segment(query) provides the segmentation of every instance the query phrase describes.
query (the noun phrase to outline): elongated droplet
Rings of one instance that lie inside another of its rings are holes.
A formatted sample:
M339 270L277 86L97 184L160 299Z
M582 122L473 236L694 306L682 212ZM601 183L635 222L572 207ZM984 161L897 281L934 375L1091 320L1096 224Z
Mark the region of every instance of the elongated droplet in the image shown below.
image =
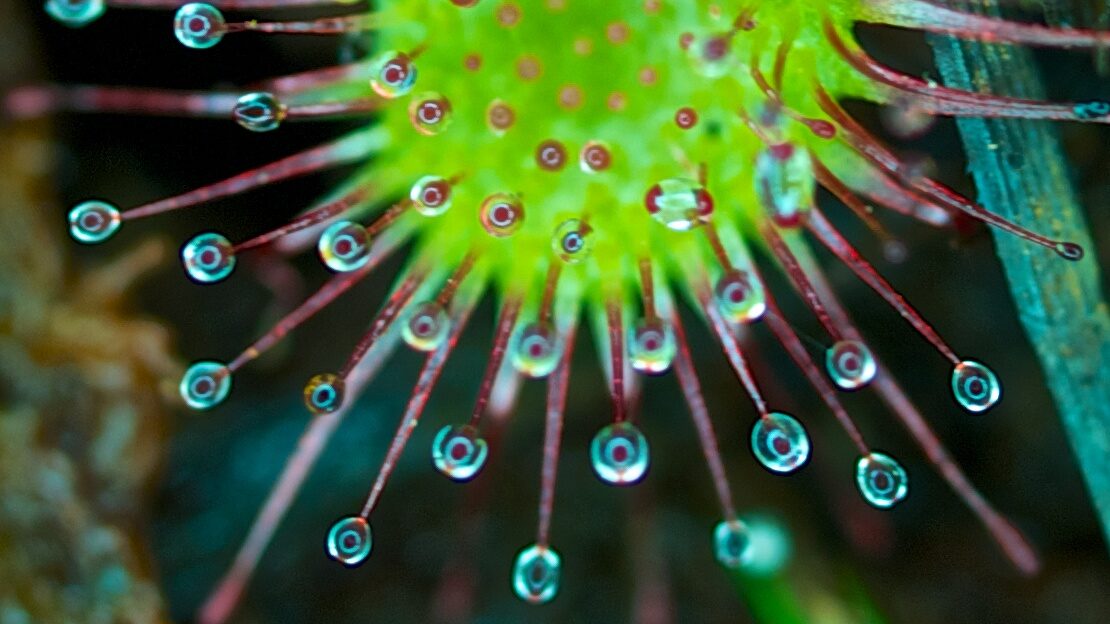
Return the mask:
M904 499L908 492L908 477L903 467L890 456L877 452L872 452L858 459L856 474L858 488L865 499L872 505L879 508L889 508Z
M286 113L286 109L273 94L263 92L256 92L246 94L240 97L233 109L232 114L236 122L245 129L255 132L266 132L276 130L284 120Z
M598 477L607 484L624 486L635 484L644 477L650 462L649 446L646 439L637 427L628 422L619 422L604 427L593 438L590 449L591 464Z
M658 318L648 319L644 318L637 321L629 343L630 361L633 368L641 373L656 375L664 373L670 368L676 353L676 346L673 335L668 325Z
M740 569L751 557L751 539L747 528L740 520L723 520L717 524L714 530L714 551L716 559L726 568L734 570Z
M201 361L195 363L188 368L183 376L179 385L179 391L186 404L191 408L201 410L210 408L222 402L228 395L231 383L231 373L223 363L214 361Z
M800 226L805 216L813 205L816 183L811 160L808 151L788 143L783 143L765 149L757 156L755 181L757 194L763 206L775 224L785 228L791 228Z
M749 272L733 269L723 274L716 284L714 292L716 304L722 315L733 322L747 324L753 323L761 319L767 310L766 300L762 285L757 281L752 279Z
M335 411L343 404L345 385L343 379L332 373L324 373L313 376L306 385L303 392L304 401L307 408L312 414L330 413Z
M851 340L841 340L832 345L826 352L826 367L829 375L836 385L845 390L854 390L867 385L874 379L876 372L876 364L869 348L862 342Z
M188 276L198 283L208 284L221 281L231 274L236 265L236 259L233 247L229 240L221 234L215 233L203 233L193 238L184 245L181 254L184 267Z
M45 11L54 19L63 24L74 28L84 26L100 18L105 10L105 0L48 0L45 4Z
M370 238L365 227L357 223L349 221L337 221L328 227L322 234L318 242L318 252L321 259L327 267L336 272L348 272L356 270L364 266L369 261L369 248Z
M174 18L174 33L178 40L185 46L195 49L206 49L216 45L227 32L225 19L222 13L215 7L206 3L189 3L179 8Z
M428 92L414 98L409 107L410 122L419 133L430 136L438 134L447 129L453 120L453 112L449 100L441 94L433 92Z
M762 465L771 471L778 473L790 473L802 467L809 458L811 447L808 435L799 421L789 415L779 412L773 412L756 420L751 436L751 444L753 452Z
M337 520L332 526L328 533L326 543L326 551L330 558L350 568L356 567L366 560L372 549L372 532L368 521L360 516L349 516Z
M1001 395L1001 388L1000 383L992 370L982 363L966 359L955 366L952 373L952 391L958 403L966 410L973 413L979 413L988 409L997 403Z
M551 241L553 251L563 261L569 264L576 264L588 258L593 248L594 238L592 230L589 226L578 219L568 219L557 226Z
M475 427L469 425L447 426L442 428L433 441L432 456L435 467L444 475L457 482L463 482L474 478L484 465L488 456L488 446Z
M697 181L681 178L665 179L652 186L645 195L645 206L649 214L658 222L675 231L686 231L708 222L714 208L712 196Z
M102 201L83 201L68 212L68 220L71 236L76 240L82 243L90 244L102 242L114 235L121 225L120 211L113 205Z
M524 326L518 335L512 353L512 363L517 370L526 375L533 378L543 378L550 374L558 364L559 353L555 331L549 323L534 322Z
M432 217L440 215L447 211L451 204L451 186L447 179L437 176L422 176L413 186L410 190L410 198L416 211L425 216Z
M413 89L417 76L417 70L411 59L403 53L394 50L383 52L376 56L372 64L373 68L370 83L374 91L384 98L393 99L406 95Z
M407 321L402 327L402 335L406 343L418 351L430 352L436 349L443 342L450 324L448 316L442 306L434 301L429 301L418 304L413 308Z
M513 590L519 598L533 604L542 604L548 602L555 597L559 589L561 565L561 559L557 552L549 547L534 544L525 548L517 555L513 571Z

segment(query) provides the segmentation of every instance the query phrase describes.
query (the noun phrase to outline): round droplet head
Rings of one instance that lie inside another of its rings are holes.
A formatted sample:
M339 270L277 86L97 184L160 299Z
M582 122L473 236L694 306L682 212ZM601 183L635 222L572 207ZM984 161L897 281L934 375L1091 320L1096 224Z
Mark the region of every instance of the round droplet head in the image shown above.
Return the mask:
M714 202L708 191L695 181L683 178L673 178L664 180L650 187L645 196L645 207L654 220L675 231L687 231L708 222L714 208Z
M889 508L904 499L908 492L908 477L903 467L891 457L882 453L872 452L858 459L856 473L857 486L866 501L877 508Z
M216 45L227 32L225 19L222 13L215 7L206 3L189 3L179 8L174 18L174 32L178 40L187 47L195 49L205 49Z
M554 140L546 140L539 144L536 149L535 158L537 165L542 169L548 171L559 171L565 166L568 158L568 154L565 147L561 142Z
M266 132L276 130L285 118L286 110L274 95L264 92L255 92L246 94L240 97L233 109L232 114L236 122L245 129L255 132Z
M330 558L348 567L356 567L366 560L372 550L372 534L370 526L367 520L360 516L349 516L337 520L332 526L328 533L326 543L326 551Z
M517 555L513 570L513 589L517 596L528 603L541 604L548 602L556 596L559 588L561 565L561 558L553 549L535 544L524 549Z
M676 353L676 344L669 326L660 319L656 318L649 319L645 318L638 321L633 329L629 345L630 361L633 368L642 373L654 375L662 374L670 368Z
M114 205L101 201L85 201L74 207L68 214L69 229L72 237L79 242L89 244L102 242L114 235L121 225L121 216L119 211Z
M761 285L754 281L748 272L734 269L726 272L718 279L714 292L717 307L723 316L733 322L747 324L753 323L761 319L765 313L767 308L765 296Z
M422 176L410 189L409 198L414 209L423 216L432 217L440 215L447 211L451 204L452 189L449 181L441 176Z
M698 117L696 110L690 107L682 107L677 110L675 116L675 122L678 127L684 130L692 129L697 123Z
M581 170L587 173L599 173L609 169L612 164L612 153L609 147L606 143L599 141L589 141L583 147L580 153L579 164Z
M991 369L982 363L966 359L955 366L952 373L952 391L957 402L966 410L973 413L979 413L988 409L997 403L1001 396L1001 386L998 379Z
M370 82L372 89L380 96L387 99L394 99L406 95L411 92L417 77L417 70L411 59L403 53L393 50L378 54L372 63L372 72Z
M1085 252L1082 246L1073 242L1058 242L1054 247L1054 251L1061 257L1067 260L1074 261L1080 260L1084 257Z
M223 363L212 361L202 361L193 364L187 369L180 382L179 389L182 398L189 407L200 410L210 408L222 402L227 396L230 390L231 380L231 374L229 370Z
M644 478L650 462L650 454L647 440L637 427L628 422L619 422L606 426L595 435L591 443L590 450L591 465L600 479L609 485L632 485Z
M810 456L811 445L808 435L799 421L785 413L773 412L756 420L751 433L751 445L753 453L762 465L772 472L784 474L794 472L803 466Z
M236 266L236 259L233 246L227 238L217 233L203 233L188 241L182 249L181 256L186 273L193 280L199 283L206 284L218 282L230 275Z
M452 108L448 99L439 93L428 92L414 98L409 107L409 117L413 126L419 133L429 136L438 134L447 129L453 118Z
M510 129L514 126L516 118L515 110L506 103L500 100L493 100L487 108L486 113L487 126L494 135L498 136L502 136Z
M343 379L333 373L326 373L313 376L306 385L303 392L303 396L306 407L313 414L317 415L336 411L343 404L345 385Z
M449 319L442 305L434 301L427 301L414 306L402 328L402 336L407 344L418 351L430 352L439 347L446 337L449 326Z
M491 235L501 238L510 236L520 229L524 220L524 207L518 196L508 193L495 193L484 200L480 208L479 214L480 220L485 230Z
M488 456L488 446L475 427L468 425L448 426L440 430L433 441L432 452L433 463L440 472L454 481L463 482L474 478L484 465Z
M732 520L723 520L717 524L714 530L714 553L717 560L728 569L738 570L751 558L751 539L746 525L737 519Z
M554 253L563 261L569 264L576 264L588 258L593 249L594 239L592 229L585 223L578 219L568 219L557 226L553 235L551 243Z
M347 221L337 221L328 227L319 238L317 247L319 255L324 264L330 269L337 272L348 272L356 270L366 265L369 259L370 249L370 238L366 228L358 223Z
M877 370L875 361L869 348L863 342L851 340L840 340L826 350L826 368L830 377L837 386L845 390L854 390L867 385L874 379Z
M84 26L98 19L103 15L106 5L105 0L47 0L44 7L47 14L57 21L67 26L74 28Z
M524 326L517 336L512 353L512 363L517 370L526 375L533 378L540 378L545 377L553 371L558 363L559 355L555 331L548 323L535 322Z

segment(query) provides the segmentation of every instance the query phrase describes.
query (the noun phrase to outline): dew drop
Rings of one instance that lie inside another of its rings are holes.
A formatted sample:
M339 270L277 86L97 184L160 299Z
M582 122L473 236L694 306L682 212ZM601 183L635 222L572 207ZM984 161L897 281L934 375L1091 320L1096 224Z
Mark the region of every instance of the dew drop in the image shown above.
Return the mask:
M206 49L215 46L227 32L225 19L222 13L215 7L206 3L191 3L181 6L175 14L174 25L174 33L178 40L187 47L195 49Z
M629 345L630 361L633 368L642 373L653 375L661 374L669 370L676 353L676 344L669 326L658 318L647 319L643 318L636 322Z
M550 374L555 368L558 362L559 354L555 332L549 323L535 322L524 326L516 339L515 347L512 352L512 363L518 371L532 378L543 378Z
M210 408L222 402L228 395L231 383L231 374L228 368L222 363L214 361L201 361L195 363L188 368L183 376L179 385L179 391L186 404L193 409L201 410Z
M751 543L751 537L745 524L738 520L723 520L717 524L714 530L714 551L716 559L725 567L732 570L738 570L751 559L752 552Z
M687 231L707 222L714 209L714 204L711 194L696 181L682 178L674 178L664 180L652 186L645 195L645 206L649 214L658 222L675 231Z
M754 176L757 194L764 208L775 224L785 228L799 227L813 204L816 185L812 163L808 151L788 143L783 143L763 149L756 159L756 175Z
M877 452L871 452L857 460L856 478L858 487L865 500L872 505L879 508L889 508L904 499L908 492L908 479L907 474L901 465L890 456Z
M488 446L475 427L468 425L447 425L440 430L433 441L432 456L435 467L443 474L454 481L463 482L474 478L484 465L488 456Z
M952 391L958 403L966 410L973 413L983 412L997 403L1001 395L1001 388L1000 383L992 370L982 363L970 360L964 360L955 366L952 373Z
M561 559L557 552L548 547L535 544L525 548L517 555L514 566L512 583L514 591L519 598L532 604L544 604L554 598L559 588L561 564Z
M414 128L422 134L430 136L438 134L447 129L453 118L452 108L448 99L438 93L428 92L414 98L409 107L409 117Z
M328 227L320 236L317 247L320 258L329 269L338 272L350 272L365 266L369 259L369 247L370 237L365 227L357 223L349 221L337 221Z
M119 211L114 205L101 201L83 201L68 212L68 219L70 234L76 240L82 243L90 244L102 242L114 235L121 225L121 216Z
M719 311L732 322L747 324L753 323L761 319L765 313L767 308L765 295L761 285L757 282L753 282L750 276L746 271L731 269L723 274L717 282L714 290L715 300Z
M428 301L415 305L407 320L402 327L402 336L407 344L418 351L430 352L439 347L445 339L450 322L444 308L437 301Z
M372 63L372 72L370 82L372 89L380 96L387 99L395 99L411 92L417 77L417 68L406 54L393 50L383 52L376 56Z
M343 404L345 384L342 378L332 373L324 373L313 376L306 385L303 392L304 401L309 412L315 415L334 412Z
M601 141L589 141L583 147L580 153L579 164L582 171L588 173L598 173L606 170L612 165L612 154L607 144Z
M566 148L561 142L554 140L544 140L537 148L535 156L537 164L543 169L547 171L556 171L560 170L565 166L568 156Z
M855 390L867 385L874 379L877 370L875 361L869 348L863 342L852 340L840 340L826 350L826 368L830 377L837 386L845 390Z
M413 208L422 215L432 217L440 215L447 211L451 204L452 194L451 184L447 179L436 176L422 176L410 189L409 199L413 202Z
M245 129L255 132L266 132L275 130L280 126L286 115L286 109L277 99L274 95L264 92L253 92L241 96L234 107L232 113L236 122Z
M753 453L762 465L770 471L783 474L793 472L802 467L809 458L811 446L808 435L799 421L789 415L779 412L773 412L756 420L751 436L751 445Z
M580 220L571 218L563 222L556 228L551 241L552 249L559 258L569 264L576 264L588 258L592 250L594 242L594 237L592 229Z
M484 200L480 208L480 221L487 232L493 236L501 238L510 236L520 229L523 224L524 216L524 208L518 196L510 193L495 193Z
M75 28L84 26L100 18L104 13L106 4L104 0L48 0L45 4L45 11L55 20L67 26Z
M650 460L649 446L646 439L637 427L626 421L611 424L600 430L593 438L590 448L591 465L600 479L607 484L624 486L635 484L643 478L648 468Z
M348 567L356 567L366 560L370 553L373 545L372 532L368 521L361 516L349 516L337 520L332 526L327 535L326 546L327 553L330 558Z
M196 236L186 243L181 252L181 256L187 275L196 282L205 284L218 282L226 278L234 269L236 265L236 259L233 246L227 238L217 233L203 233Z

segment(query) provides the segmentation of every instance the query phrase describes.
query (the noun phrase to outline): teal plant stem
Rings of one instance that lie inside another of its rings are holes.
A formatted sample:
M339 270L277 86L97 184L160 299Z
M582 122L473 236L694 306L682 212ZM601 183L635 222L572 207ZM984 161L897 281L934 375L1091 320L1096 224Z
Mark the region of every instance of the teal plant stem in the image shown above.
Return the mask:
M1054 237L1077 242L1089 252L1081 262L1060 262L1056 256L1039 252L1013 236L995 231L995 241L1022 323L1036 351L1105 534L1110 544L1110 317L1100 289L1100 272L1084 217L1069 180L1067 164L1051 124L1036 121L965 118L957 120L972 173L979 190L979 201L991 211ZM1042 100L1044 93L1028 50L1013 46L980 44L937 35L931 41L942 78L950 86ZM982 0L962 8L997 14L997 0Z

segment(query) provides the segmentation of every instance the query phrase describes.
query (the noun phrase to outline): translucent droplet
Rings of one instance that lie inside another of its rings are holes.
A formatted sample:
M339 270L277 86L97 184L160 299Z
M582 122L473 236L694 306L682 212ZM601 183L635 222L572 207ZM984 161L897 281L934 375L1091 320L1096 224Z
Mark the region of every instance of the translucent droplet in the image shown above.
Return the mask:
M801 423L789 415L778 412L773 412L756 420L751 436L751 444L753 453L762 465L771 471L778 473L790 473L802 467L810 456L810 440Z
M411 59L406 54L396 51L386 51L376 56L372 64L373 68L370 84L374 91L384 98L393 99L403 96L411 92L417 78L417 70Z
M800 226L805 216L813 205L816 183L812 164L808 151L787 143L783 143L763 149L757 157L755 178L756 192L764 208L775 223L781 227L790 228Z
M303 392L304 401L307 408L312 414L330 413L335 411L343 404L345 385L343 379L334 374L324 373L313 376L306 385Z
M658 318L649 319L645 318L639 320L633 330L629 346L630 361L633 368L642 373L655 375L664 373L669 369L676 353L676 345L670 327Z
M402 334L405 342L418 351L431 352L440 346L445 338L449 327L449 319L444 309L438 302L428 301L416 305L412 310L407 321L402 327Z
M593 230L579 219L568 219L557 226L552 238L552 249L561 260L570 264L576 264L590 256L594 242Z
M587 173L598 173L606 170L612 165L612 154L610 149L604 142L598 141L589 141L584 145L580 154L579 164L581 170Z
M1079 244L1072 242L1059 242L1054 247L1054 251L1061 257L1070 261L1077 261L1082 259L1085 254L1084 248Z
M714 293L716 304L722 315L734 322L748 324L753 323L761 319L765 313L767 308L765 295L762 286L758 281L754 281L746 271L732 269L723 274L716 284Z
M741 521L734 519L732 520L723 520L717 524L714 530L714 551L716 559L726 568L734 570L740 569L751 558L751 540L747 527Z
M695 109L691 107L682 107L676 111L675 118L675 122L678 127L685 130L692 128L697 124L698 119L698 115Z
M409 197L413 204L413 208L422 215L431 217L440 215L447 211L451 204L451 185L448 180L437 176L423 176L411 187Z
M119 228L121 224L121 216L119 211L114 205L100 201L85 201L74 207L68 214L69 229L72 237L76 240L83 243L99 243L111 237Z
M714 78L723 76L732 69L733 59L731 40L731 35L727 33L718 33L703 38L688 41L685 48L696 72L705 77Z
M557 552L548 547L534 544L525 548L517 555L513 571L513 590L519 598L533 604L543 604L554 598L559 589L561 565L561 559Z
M217 233L204 233L196 236L185 244L182 250L181 255L184 267L189 277L199 283L214 283L225 279L234 269L236 265L236 259L233 246L227 238Z
M1001 388L1000 383L992 370L982 363L970 360L964 360L955 366L952 373L952 391L957 401L965 410L975 413L983 412L997 403L1001 395Z
M523 224L524 216L524 207L517 195L506 193L497 193L487 197L483 202L480 208L480 221L487 232L496 237L507 237L518 231Z
M365 266L369 259L369 248L370 238L365 227L357 223L349 221L337 221L328 227L321 236L317 245L319 256L326 266L335 272L350 272Z
M274 95L264 92L253 92L241 96L234 107L232 113L236 122L245 129L256 132L267 132L277 129L285 118L286 110Z
M45 4L45 11L54 19L63 24L74 28L84 26L100 18L105 10L105 0L48 0Z
M891 457L882 453L872 452L858 459L856 473L857 485L864 498L872 505L879 508L889 508L904 499L908 492L908 479L907 474L901 465Z
M475 427L468 425L447 425L440 430L433 441L432 456L435 467L444 475L455 481L463 482L474 478L484 465L488 456L488 446Z
M862 342L851 340L840 340L826 350L826 367L829 375L836 385L845 390L855 390L868 384L874 379L876 372L876 365L870 349Z
M543 169L547 171L556 171L560 170L565 166L568 156L566 148L561 142L554 140L546 140L539 144L536 151L535 158L538 165Z
M421 133L429 136L438 134L446 129L450 124L453 118L452 108L448 99L438 93L430 92L414 98L409 107L409 117L414 128Z
M231 374L229 370L223 363L212 361L201 361L193 364L185 372L179 385L180 394L189 407L200 410L210 408L222 402L229 393L231 382Z
M209 48L217 44L227 32L225 19L222 13L212 5L204 3L189 3L179 8L174 18L174 32L178 40L184 45L190 48L199 49Z
M533 378L542 378L550 374L555 368L559 359L559 354L555 332L551 324L536 322L525 325L516 338L515 346L512 352L512 361L515 368L522 373Z
M626 421L609 425L600 430L593 438L590 449L591 464L599 478L610 485L631 485L642 479L647 471L650 460L649 446L646 439L637 427Z
M686 231L706 223L713 211L714 205L712 197L697 181L681 178L673 178L664 180L652 186L647 192L645 198L645 206L649 214L658 222L675 231Z
M360 516L349 516L337 520L332 526L327 535L326 548L328 556L332 559L348 567L356 567L366 560L371 551L373 542L371 529L367 520Z

